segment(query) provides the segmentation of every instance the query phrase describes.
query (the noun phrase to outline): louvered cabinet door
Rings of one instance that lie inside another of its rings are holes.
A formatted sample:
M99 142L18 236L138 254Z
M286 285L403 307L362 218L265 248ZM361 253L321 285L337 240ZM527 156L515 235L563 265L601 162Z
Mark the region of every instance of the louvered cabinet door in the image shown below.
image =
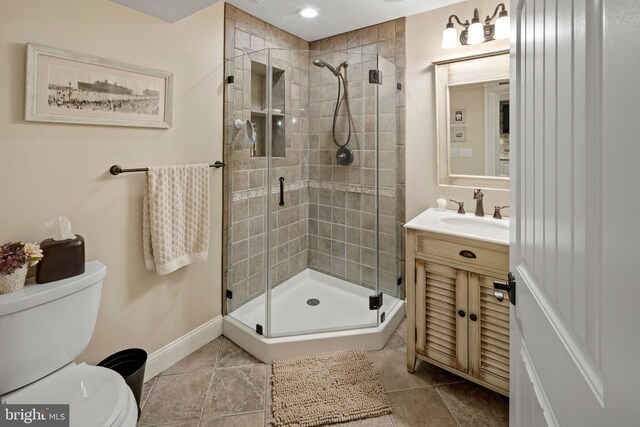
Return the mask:
M453 368L466 372L468 364L467 347L467 321L466 317L467 297L467 272L462 271L442 265L421 260L416 260L416 326L417 332L416 351L421 354Z
M498 302L493 293L493 280L500 280L487 276L470 273L468 286L469 298L469 365L470 375L495 386L508 393L509 385L509 302L506 293L504 301Z

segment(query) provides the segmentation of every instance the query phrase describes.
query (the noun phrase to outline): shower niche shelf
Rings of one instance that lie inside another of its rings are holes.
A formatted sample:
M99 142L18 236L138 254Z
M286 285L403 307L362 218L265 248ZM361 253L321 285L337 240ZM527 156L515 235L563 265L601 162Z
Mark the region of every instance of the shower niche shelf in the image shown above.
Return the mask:
M267 67L262 62L251 61L251 118L256 134L256 142L251 153L252 157L263 157L267 155L267 124L269 108L267 96ZM272 157L285 157L285 71L276 67L272 67L271 104L271 151Z
M260 117L266 117L267 115L267 111L258 111L252 110L251 113L253 116ZM272 113L271 111L273 117L284 117L284 113L280 113L272 111Z

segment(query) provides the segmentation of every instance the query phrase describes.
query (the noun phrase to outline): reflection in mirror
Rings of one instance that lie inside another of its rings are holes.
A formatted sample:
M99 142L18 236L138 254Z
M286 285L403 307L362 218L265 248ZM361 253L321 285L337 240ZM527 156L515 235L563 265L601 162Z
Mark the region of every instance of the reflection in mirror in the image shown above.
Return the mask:
M448 86L450 111L449 123L450 127L450 142L449 159L452 174L463 175L476 175L509 177L509 80L496 81L452 86Z
M436 119L438 155L438 184L449 185L482 188L509 188L509 71L509 51L498 51L469 57L434 62L435 70Z

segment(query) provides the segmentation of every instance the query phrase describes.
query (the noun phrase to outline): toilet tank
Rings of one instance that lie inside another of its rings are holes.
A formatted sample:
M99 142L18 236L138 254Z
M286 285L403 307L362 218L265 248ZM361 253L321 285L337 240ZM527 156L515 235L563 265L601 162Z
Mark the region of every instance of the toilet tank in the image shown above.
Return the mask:
M87 346L93 333L99 307L102 282L106 274L106 266L98 261L93 261L86 264L84 274L70 278L45 284L31 284L16 292L10 294L0 295L0 396L39 379L73 361Z

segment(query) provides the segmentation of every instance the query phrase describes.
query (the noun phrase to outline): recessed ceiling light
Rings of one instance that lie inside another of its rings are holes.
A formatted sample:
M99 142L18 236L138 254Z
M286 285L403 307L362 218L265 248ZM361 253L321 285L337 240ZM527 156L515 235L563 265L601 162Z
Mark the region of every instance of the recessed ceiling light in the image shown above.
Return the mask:
M313 18L317 16L319 12L315 9L310 7L306 7L299 10L297 12L298 15L305 18Z

